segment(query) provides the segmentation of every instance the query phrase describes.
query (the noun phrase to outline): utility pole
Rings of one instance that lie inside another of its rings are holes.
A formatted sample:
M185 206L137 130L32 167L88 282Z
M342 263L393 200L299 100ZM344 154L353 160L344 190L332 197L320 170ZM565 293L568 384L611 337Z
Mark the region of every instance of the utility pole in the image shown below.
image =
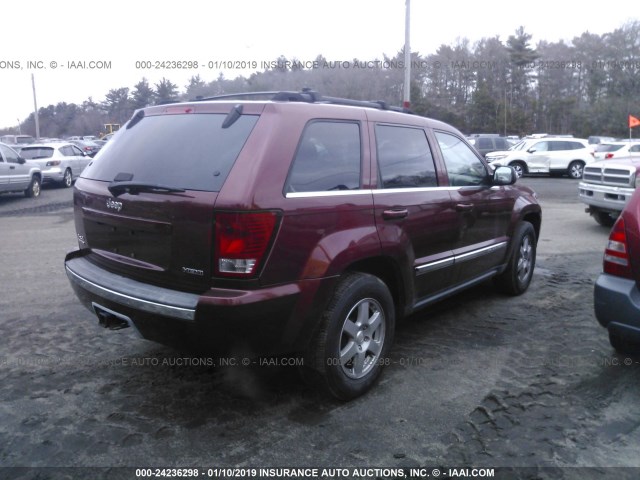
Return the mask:
M411 65L410 35L410 0L405 0L406 4L405 25L405 43L404 47L405 61L404 93L403 108L410 109L410 87Z
M39 122L38 111L36 96L35 81L33 72L31 76L32 78L33 99L34 101L34 114L36 133L36 140L39 140L40 136Z

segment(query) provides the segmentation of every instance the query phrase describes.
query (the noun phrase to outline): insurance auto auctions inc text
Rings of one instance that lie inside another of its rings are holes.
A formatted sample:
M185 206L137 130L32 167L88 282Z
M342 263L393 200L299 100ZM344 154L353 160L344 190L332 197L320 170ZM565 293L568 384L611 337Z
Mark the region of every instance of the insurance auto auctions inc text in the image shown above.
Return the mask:
M276 478L280 479L295 478L348 479L359 478L366 479L407 478L411 479L424 478L453 478L474 477L491 478L495 477L495 469L487 468L480 469L476 468L442 469L436 468L411 468L405 469L397 468L306 468L213 468L207 470L207 477L212 478Z

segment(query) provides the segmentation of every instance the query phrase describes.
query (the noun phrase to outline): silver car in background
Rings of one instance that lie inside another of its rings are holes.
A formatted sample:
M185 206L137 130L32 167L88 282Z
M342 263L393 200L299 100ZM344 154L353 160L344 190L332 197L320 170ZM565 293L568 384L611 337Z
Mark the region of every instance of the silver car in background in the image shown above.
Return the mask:
M51 143L45 143L33 144L23 147L20 151L20 156L35 163L42 169L43 183L52 182L57 183L64 187L70 187L75 179L79 177L84 168L89 164L92 159L83 153L81 149L69 142L53 142Z
M0 193L13 192L23 192L26 197L38 197L40 194L40 189L42 176L40 168L35 163L28 161L21 157L14 149L7 145L0 143Z

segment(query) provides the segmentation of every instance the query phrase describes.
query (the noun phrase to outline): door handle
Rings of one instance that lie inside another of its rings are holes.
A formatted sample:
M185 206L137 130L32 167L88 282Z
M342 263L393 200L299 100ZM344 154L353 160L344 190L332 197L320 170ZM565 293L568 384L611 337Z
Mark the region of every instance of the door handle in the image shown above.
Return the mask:
M12 170L16 169L15 168L15 166L10 166L9 168Z
M456 211L461 212L468 212L472 210L473 210L474 206L473 204L457 204L456 207Z
M389 220L397 219L401 219L407 217L409 213L407 209L400 209L396 210L392 209L393 210L385 210L382 215L384 219Z

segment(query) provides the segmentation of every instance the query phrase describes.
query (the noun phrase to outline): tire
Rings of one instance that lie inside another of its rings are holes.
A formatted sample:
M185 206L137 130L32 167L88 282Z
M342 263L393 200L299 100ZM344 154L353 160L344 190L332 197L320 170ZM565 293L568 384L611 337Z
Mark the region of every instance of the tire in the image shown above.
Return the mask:
M636 354L640 353L640 345L635 343L630 342L623 337L618 334L609 331L609 340L611 345L615 351L621 354Z
M569 164L567 172L570 178L575 179L581 179L583 175L584 162L575 160L577 161L573 161Z
M519 295L525 292L528 288L530 284L535 266L536 252L536 234L533 225L528 222L520 222L514 233L511 253L506 270L495 278L495 283L499 290L510 295Z
M509 164L516 172L518 178L522 177L526 172L527 174L527 169L526 164L520 161L514 161Z
M29 198L35 198L39 196L41 192L41 182L40 177L34 175L31 180L30 184L24 192L24 195Z
M614 225L616 219L611 216L608 212L597 210L592 213L593 217L598 224L605 227L610 228Z
M69 188L72 186L73 180L72 171L68 168L64 171L64 176L62 181L61 182L61 186L65 188Z
M349 273L341 279L327 307L322 315L319 329L313 340L309 354L305 356L305 370L312 370L313 375L305 374L305 379L321 390L341 400L350 400L367 392L374 384L382 371L388 351L393 341L395 325L395 311L392 297L385 283L375 276L363 273Z

